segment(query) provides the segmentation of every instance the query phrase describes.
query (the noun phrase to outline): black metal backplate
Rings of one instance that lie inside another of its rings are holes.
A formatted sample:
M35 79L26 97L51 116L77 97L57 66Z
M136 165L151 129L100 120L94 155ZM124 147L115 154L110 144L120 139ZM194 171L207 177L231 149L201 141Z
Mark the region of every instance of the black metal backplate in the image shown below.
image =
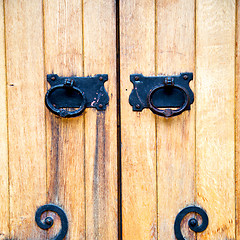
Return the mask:
M190 110L190 104L192 104L194 100L194 95L192 91L189 86L189 82L193 79L193 73L186 72L179 75L169 76L150 76L146 77L141 74L134 74L130 75L130 81L133 83L134 87L130 95L129 100L130 105L132 106L134 111L141 111L145 108L149 108L148 96L151 91L157 87L165 84L165 78L172 79L175 84L179 85L185 89L186 89L190 98L190 103L186 110ZM161 88L153 94L152 99L154 105L159 108L171 108L180 107L184 102L185 98L183 93L178 89L174 87L167 87L165 88Z
M80 77L73 76L69 77L61 77L56 74L47 74L47 80L52 87L60 85L65 84L66 80L70 81L74 81L74 86L82 91L85 97L86 101L85 107L91 108L95 108L98 110L105 110L107 105L109 101L109 97L104 87L104 82L108 81L108 74L99 74L94 76ZM71 88L59 88L52 93L49 97L49 101L54 104L55 108L78 108L81 104L83 100L83 97Z

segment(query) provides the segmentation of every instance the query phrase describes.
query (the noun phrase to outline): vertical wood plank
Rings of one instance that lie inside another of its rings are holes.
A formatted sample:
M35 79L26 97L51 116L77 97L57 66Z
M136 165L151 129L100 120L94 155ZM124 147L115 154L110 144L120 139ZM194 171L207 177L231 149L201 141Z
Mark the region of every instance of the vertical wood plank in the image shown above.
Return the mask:
M42 2L37 0L29 1L22 0L18 1L11 0L5 1L6 45L7 67L8 114L9 143L10 203L10 237L20 239L44 239L43 230L39 229L35 223L35 212L38 207L46 203L46 160L45 137L45 118L44 95L43 45Z
M131 1L125 0L120 2L120 47L121 95L121 132L122 148L121 150L122 162L122 228L123 240L149 240L157 239L157 223L156 168L156 152L155 117L150 110L145 110L141 112L134 112L128 101L133 86L130 80L130 74L137 73L141 73L147 75L154 75L155 69L155 1L151 0L139 1Z
M236 239L239 240L240 238L240 186L240 1L236 1L236 8L237 13L236 26L236 74L236 140L235 138L236 146Z
M99 74L108 74L108 81L104 84L110 98L106 111L100 112L95 109L87 109L85 117L86 141L86 148L85 152L86 158L86 173L85 177L86 181L86 239L93 239L118 240L118 219L117 170L117 131L116 86L116 11L116 5L115 1L96 0L84 0L84 72L85 76Z
M80 116L76 118L68 119L59 118L52 114L47 109L47 161L48 167L47 176L48 202L52 202L63 207L66 212L69 222L69 230L67 239L85 239L85 203L84 168L84 137L85 133L84 126L84 115ZM73 0L69 1L61 0L44 0L44 9L45 49L45 58L46 74L55 73L61 76L70 76L74 75L79 76L83 75L82 21L82 0ZM53 236L59 231L54 229L49 233L49 237Z
M8 182L8 152L7 129L7 105L6 99L7 101L6 88L6 81L5 58L5 52L4 19L4 10L3 1L0 1L0 79L1 83L0 90L0 123L1 121L0 128L0 162L1 166L0 171L0 200L1 198L0 205L0 239L8 238L9 234L9 205Z
M191 104L191 110L184 113L176 117L168 119L162 117L156 116L157 132L157 166L158 198L158 223L159 239L175 239L174 230L173 228L175 219L179 211L188 205L194 204L194 198L195 190L194 186L195 176L195 107ZM194 72L195 62L195 0L181 0L177 1L161 0L156 0L156 74L171 75L183 72ZM189 230L187 223L182 228L182 232L186 239L194 239L193 231ZM194 92L195 75L193 81L189 84Z
M205 232L199 233L198 238L202 240L207 239L217 239L221 240L230 239L235 239L235 184L234 169L235 161L234 156L235 147L234 139L235 125L234 121L235 105L235 14L235 0L197 0L196 11L196 22L197 26L196 39L196 74L197 80L196 90L197 94L196 105L196 147L197 173L196 177L197 193L197 201L208 213L210 225Z

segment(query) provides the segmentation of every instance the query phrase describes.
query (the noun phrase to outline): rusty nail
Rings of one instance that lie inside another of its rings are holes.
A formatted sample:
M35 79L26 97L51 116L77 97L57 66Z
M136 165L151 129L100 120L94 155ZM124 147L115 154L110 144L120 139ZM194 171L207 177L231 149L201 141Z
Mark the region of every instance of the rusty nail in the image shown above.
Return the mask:
M103 77L99 77L99 80L102 81L103 79Z
M187 77L189 76L185 75L182 77L186 80L189 78Z
M102 108L104 106L101 104L99 104L99 108Z
M136 104L136 108L139 109L140 108L140 104Z
M137 76L135 76L135 80L138 81L139 79L139 77Z

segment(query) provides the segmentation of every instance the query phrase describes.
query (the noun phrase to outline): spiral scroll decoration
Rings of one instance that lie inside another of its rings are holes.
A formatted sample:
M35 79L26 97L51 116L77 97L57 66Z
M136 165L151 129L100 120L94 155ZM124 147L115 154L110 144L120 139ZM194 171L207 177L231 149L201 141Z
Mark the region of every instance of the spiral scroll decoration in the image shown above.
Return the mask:
M37 224L41 229L46 230L47 230L53 226L54 222L53 218L51 217L47 217L42 221L41 222L41 217L43 213L47 211L51 211L57 213L59 216L61 221L61 225L62 227L59 233L53 240L63 240L66 235L68 231L68 220L66 215L62 208L59 207L53 204L47 204L38 208L35 215L35 220Z
M198 220L194 218L192 218L188 221L188 225L191 230L197 233L199 232L203 232L207 227L209 222L207 214L202 208L194 206L189 206L180 211L177 216L175 220L174 227L175 237L176 235L177 240L185 240L181 232L181 228L180 225L184 217L188 214L194 212L200 215L202 219L202 224L200 225L198 225Z

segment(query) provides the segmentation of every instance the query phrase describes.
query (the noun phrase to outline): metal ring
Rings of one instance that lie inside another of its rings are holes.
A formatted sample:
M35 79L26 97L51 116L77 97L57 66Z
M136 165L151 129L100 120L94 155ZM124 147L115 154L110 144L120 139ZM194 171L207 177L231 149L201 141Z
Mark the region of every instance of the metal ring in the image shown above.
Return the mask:
M153 113L154 113L161 116L168 117L176 116L180 114L188 108L190 104L190 97L188 91L183 87L179 85L175 84L173 86L169 86L163 85L158 86L152 90L150 92L148 96L148 101L149 107ZM183 105L179 108L175 110L169 109L165 109L163 110L159 109L153 105L152 98L153 94L158 90L162 88L168 88L170 87L174 87L180 90L184 95L184 101Z
M74 86L69 86L64 84L60 84L52 87L48 90L45 96L45 103L48 109L53 113L61 117L67 118L72 117L78 116L85 110L86 106L85 107L86 101L86 99L83 92L78 88ZM62 89L60 88L70 88L76 91L82 96L83 100L80 106L77 110L73 111L68 111L63 109L59 109L55 107L54 106L50 101L49 98L52 93L58 89Z

